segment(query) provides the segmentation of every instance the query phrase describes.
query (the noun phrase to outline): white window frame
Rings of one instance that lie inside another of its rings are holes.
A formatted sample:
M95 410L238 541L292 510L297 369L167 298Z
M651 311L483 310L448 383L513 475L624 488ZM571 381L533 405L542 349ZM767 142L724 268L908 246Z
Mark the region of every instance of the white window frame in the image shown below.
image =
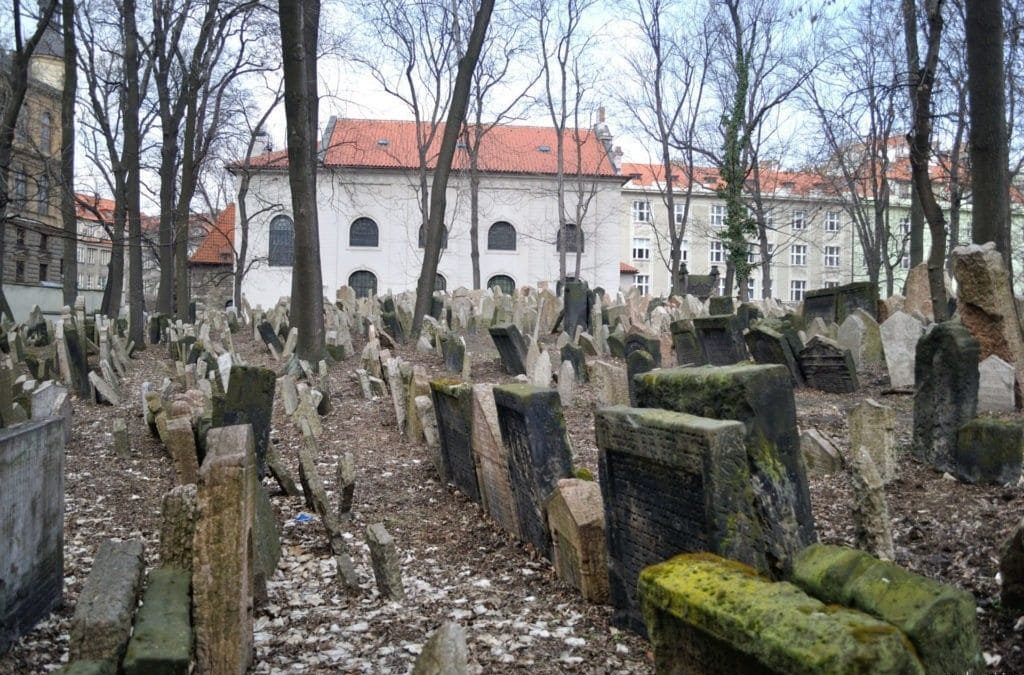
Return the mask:
M835 288L839 286L839 282L837 281L826 281L824 282L823 283L823 288Z
M899 224L900 232L904 235L909 235L911 230L911 220L909 216L900 219Z
M652 212L650 200L633 200L632 205L632 213L633 221L636 222L648 223L652 222Z
M642 295L650 295L650 274L636 274L634 277L634 281L633 286L639 289Z
M719 204L711 204L709 207L709 217L708 222L711 227L723 227L725 224L726 210L725 205Z
M725 261L725 248L723 240L713 239L709 243L709 263L714 264L723 264Z
M841 228L841 219L839 211L827 211L825 219L825 232L839 232Z
M792 211L791 218L791 229L795 231L803 231L807 229L808 222L807 221L807 211L797 209Z
M836 268L840 267L841 255L841 246L824 246L824 266L827 268Z
M651 258L651 239L648 237L632 237L632 260L649 261Z
M790 249L790 265L797 266L806 266L807 262L807 244L791 244Z
M806 280L790 280L790 301L797 302L803 300L806 292Z
M87 260L88 264L96 264L97 249L88 246L87 251Z
M756 298L756 282L755 277L751 276L747 278L748 294L748 299Z
M689 262L689 241L684 239L681 244L681 262Z

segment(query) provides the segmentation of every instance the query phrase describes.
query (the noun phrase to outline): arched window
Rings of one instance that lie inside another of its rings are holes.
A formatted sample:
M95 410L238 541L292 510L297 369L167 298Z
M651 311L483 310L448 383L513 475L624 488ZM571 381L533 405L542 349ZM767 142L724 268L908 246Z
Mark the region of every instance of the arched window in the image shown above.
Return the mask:
M40 148L44 155L51 155L52 147L52 115L48 112L43 112L40 121Z
M350 230L349 245L353 247L377 247L379 244L379 234L378 227L374 220L366 217L360 217L351 223Z
M495 275L490 278L487 283L487 288L490 289L497 285L501 289L504 294L511 295L515 289L515 283L513 279L506 275Z
M376 295L377 291L377 278L372 272L361 270L351 274L348 280L348 286L354 290L357 298L366 298Z
M435 277L434 291L446 291L447 285L446 278L442 275L438 273Z
M583 252L584 248L584 243L583 232L574 223L566 223L558 233L556 245L556 250L560 251L564 250L571 253L579 252Z
M516 230L510 223L503 221L498 221L491 226L488 232L487 246L489 250L512 251L516 250Z
M422 224L419 229L418 238L418 244L419 248L425 248L426 240L426 233L425 228ZM448 227L443 225L442 243L441 248L446 250L448 243Z
M292 266L294 258L294 225L292 219L285 215L278 215L271 220L269 230L269 266Z

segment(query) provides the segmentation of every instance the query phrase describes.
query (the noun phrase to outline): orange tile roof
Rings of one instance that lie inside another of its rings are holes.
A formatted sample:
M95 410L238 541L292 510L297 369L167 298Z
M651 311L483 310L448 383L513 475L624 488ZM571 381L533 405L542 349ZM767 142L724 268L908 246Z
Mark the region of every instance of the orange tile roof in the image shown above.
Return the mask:
M639 269L624 262L620 262L620 274L634 274L638 272Z
M196 264L205 264L228 265L232 264L234 259L234 251L233 247L235 222L235 204L231 203L220 212L213 224L207 226L207 234L189 261Z
M113 200L102 198L96 195L89 195L76 192L75 197L76 217L80 220L111 222L113 221L116 204Z
M419 166L416 136L416 123L411 121L350 119L337 118L323 162L327 168L413 169ZM552 175L557 172L556 133L551 127L498 125L489 130L483 138L480 150L479 164L482 171L490 173L531 174ZM578 168L586 175L613 177L617 175L606 154L603 143L589 130L566 129L565 134L565 172L575 174ZM287 150L281 150L250 158L250 166L257 168L283 169L287 167ZM442 124L429 147L427 163L429 168L435 167L443 130ZM456 152L452 170L468 169L468 156L463 148ZM430 127L424 122L421 127L427 131ZM577 143L581 151L577 163Z

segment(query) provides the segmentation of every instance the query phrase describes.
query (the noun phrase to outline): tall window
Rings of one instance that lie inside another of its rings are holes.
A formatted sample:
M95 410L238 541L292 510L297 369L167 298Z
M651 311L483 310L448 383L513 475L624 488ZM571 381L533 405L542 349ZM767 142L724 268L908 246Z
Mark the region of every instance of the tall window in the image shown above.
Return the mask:
M361 217L354 220L350 227L349 245L353 247L377 247L379 244L379 234L378 227L374 220L366 217Z
M748 299L756 298L756 292L755 294L756 287L756 283L754 277L749 277L747 281Z
M641 295L648 295L650 292L650 275L637 274L634 278L634 286L639 289Z
M40 248L44 250L44 251L48 249L49 241L49 235L41 233L40 238Z
M269 233L269 240L268 265L273 266L292 266L294 259L294 223L290 217L282 214L274 217L270 222Z
M725 218L726 210L724 205L714 204L709 207L709 224L714 227L722 227L725 223Z
M840 246L825 246L824 251L824 267L837 268L840 266Z
M517 247L516 236L516 230L510 223L503 221L499 221L492 224L488 231L488 235L487 244L488 250L511 251L515 251Z
M758 263L758 258L757 253L759 250L759 244L752 242L747 242L747 260L748 264L754 265Z
M28 143L28 120L30 113L29 105L23 105L18 117L15 127L15 133L16 141L23 144Z
M361 270L352 273L348 280L348 284L354 291L357 298L366 298L376 295L377 291L377 278L372 272Z
M17 260L15 264L15 280L18 282L24 282L25 278L25 262L21 260Z
M790 283L790 301L799 301L803 300L806 289L806 280L792 280Z
M632 217L634 222L640 222L647 223L651 222L651 205L649 201L643 200L634 200L632 203Z
M574 223L566 223L561 229L558 235L556 245L556 250L560 251L564 250L571 253L579 252L583 252L584 248L584 240L583 233Z
M674 217L676 225L682 225L685 211L685 203L674 203Z
M711 240L709 246L709 263L723 263L725 260L725 248L723 242L720 240Z
M27 177L24 172L19 171L14 174L13 198L16 208L23 209L27 201Z
M109 250L101 250L100 257L100 263L103 265L108 265L110 261L111 253Z
M794 210L792 213L791 226L793 230L805 230L807 227L806 212L802 210Z
M447 287L447 283L446 278L442 275L438 273L435 277L434 291L445 291Z
M807 245L803 244L793 244L790 248L790 265L801 266L806 265L807 251Z
M426 242L426 233L425 226L421 224L418 234L418 244L419 248L425 248ZM442 233L442 241L441 248L446 249L448 245L448 229L446 225L442 225L443 230Z
M39 140L40 148L44 155L49 155L52 151L52 115L48 112L43 112L40 119L40 133Z
M681 262L688 262L689 258L688 257L688 240L683 239L681 246Z
M93 248L87 248L87 262L90 264L95 264L97 259L97 249Z
M825 232L838 232L840 229L840 213L837 211L830 211L826 213L825 222Z
M490 278L487 283L487 288L490 289L496 286L500 288L504 294L511 295L515 289L515 283L513 279L506 275L495 275Z
M81 245L77 247L77 262L85 262L86 253L85 252L85 247Z
M48 264L43 263L38 266L39 272L39 281L42 282L47 281L48 273Z
M649 260L651 255L651 238L637 237L632 238L632 258L635 260Z
M902 234L906 236L910 234L911 226L911 221L909 217L905 217L900 219L899 223L899 227Z
M38 213L45 216L49 210L50 188L49 177L45 174L39 176L37 183L37 201Z
M23 227L18 227L16 231L16 238L17 244L22 245L26 245L26 229Z

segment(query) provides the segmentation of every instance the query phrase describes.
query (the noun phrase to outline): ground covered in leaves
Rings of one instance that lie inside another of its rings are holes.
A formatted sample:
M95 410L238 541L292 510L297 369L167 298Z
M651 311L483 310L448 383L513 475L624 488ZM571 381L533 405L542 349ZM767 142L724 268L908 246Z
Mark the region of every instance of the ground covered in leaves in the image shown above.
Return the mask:
M281 528L283 553L278 571L268 584L268 603L256 611L254 672L407 673L430 632L448 618L466 627L472 668L477 673L652 673L653 665L647 643L609 625L610 608L588 604L554 577L550 564L500 530L475 504L439 481L425 449L400 438L390 400L364 401L353 377L358 358L331 367L334 409L325 419L317 457L321 476L332 498L338 456L351 451L357 464L353 515L345 526L363 591L355 597L344 592L323 529L298 498L286 498L267 483ZM141 382L159 382L172 371L165 350L153 346L136 357L124 390L134 393L119 407L101 406L75 400L73 437L66 454L65 605L0 657L0 673L47 673L66 663L70 617L98 544L107 538L143 538L149 565L157 567L161 496L173 485L172 463L141 417ZM1024 489L964 486L914 462L905 453L910 441L912 396L883 395L883 375L868 379L859 395L835 396L808 391L797 392L799 422L832 436L844 452L847 411L866 395L897 408L901 473L887 490L899 565L970 591L976 597L982 645L993 673L1024 673L1021 637L1024 619L999 608L997 575L999 550L1024 511ZM853 544L848 478L843 474L811 480L811 492L820 540L832 543ZM366 526L382 521L400 548L406 598L398 603L382 600L375 590L364 535ZM589 385L583 385L565 412L576 465L596 472L597 452L593 428L594 397ZM485 334L469 338L474 382L508 382ZM300 434L276 401L271 439L296 476ZM127 459L116 457L110 431L117 416L127 421L133 450ZM279 367L249 336L236 336L235 345L249 363ZM442 375L440 357L415 352L409 344L397 350L404 359L425 366L429 375Z

